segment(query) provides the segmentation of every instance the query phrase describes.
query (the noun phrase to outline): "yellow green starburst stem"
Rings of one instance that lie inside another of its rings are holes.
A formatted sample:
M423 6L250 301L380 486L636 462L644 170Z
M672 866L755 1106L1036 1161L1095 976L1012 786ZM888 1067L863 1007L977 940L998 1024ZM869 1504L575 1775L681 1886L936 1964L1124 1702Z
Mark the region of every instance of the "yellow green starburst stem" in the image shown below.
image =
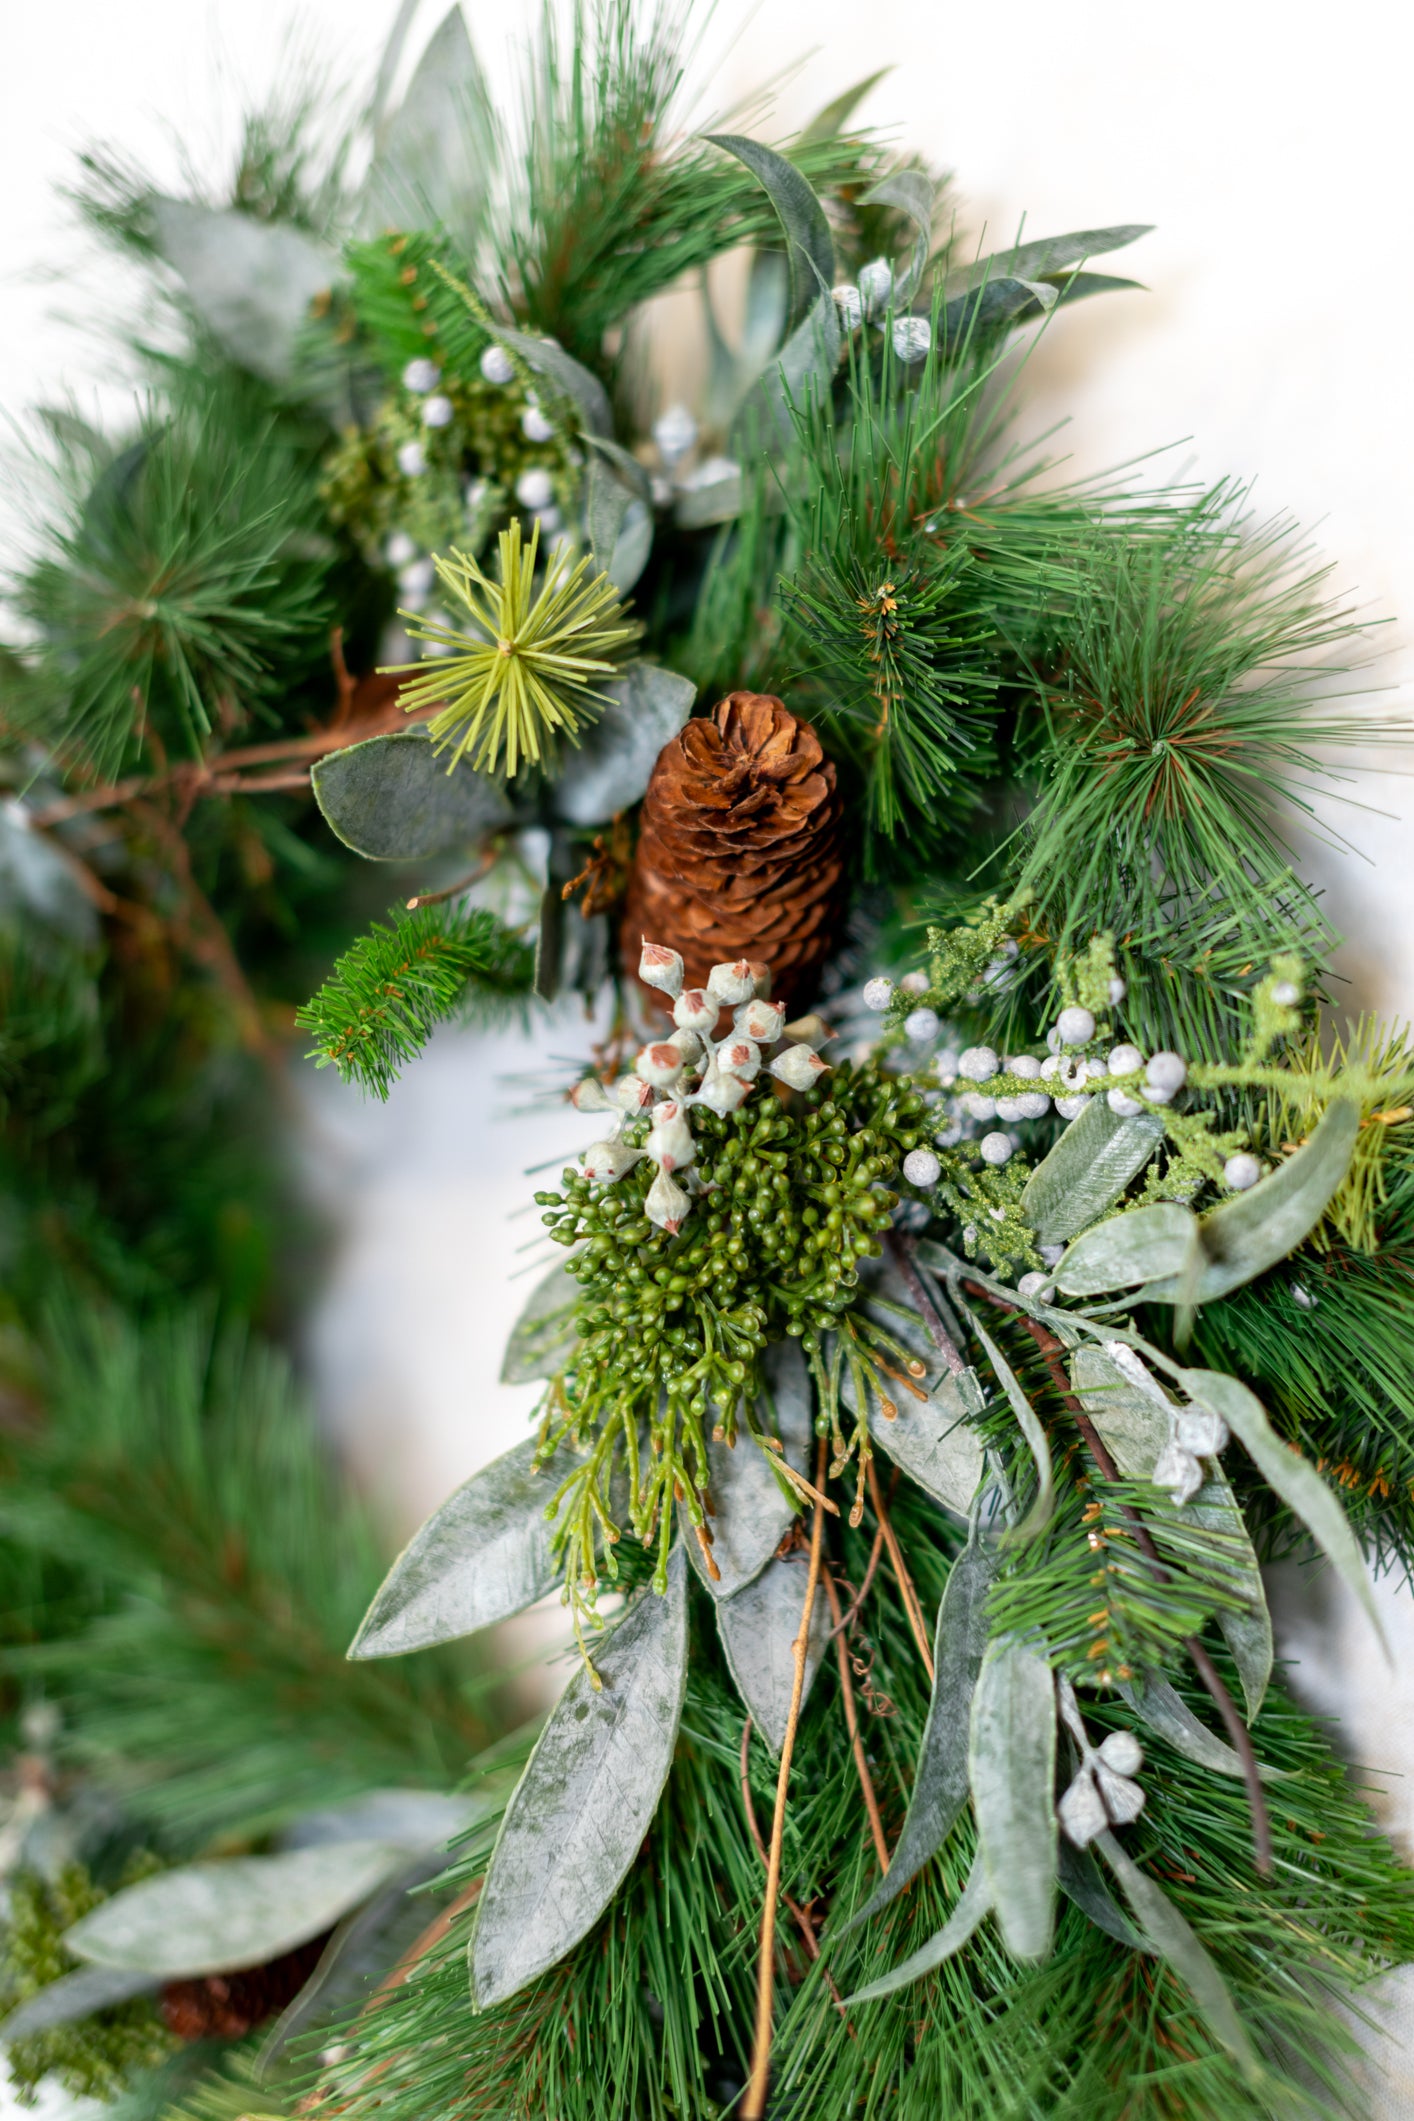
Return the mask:
M439 751L454 746L448 772L469 754L474 770L496 773L504 746L504 773L511 779L525 766L541 764L556 735L578 744L580 724L594 718L608 696L597 681L610 677L641 629L628 619L613 583L584 556L574 566L550 564L536 593L539 525L525 546L518 518L499 534L500 581L492 580L472 557L453 548L447 557L433 556L443 588L472 616L475 634L404 612L411 637L431 644L440 652L422 662L418 675L400 689L399 702L408 713L436 705L429 727Z

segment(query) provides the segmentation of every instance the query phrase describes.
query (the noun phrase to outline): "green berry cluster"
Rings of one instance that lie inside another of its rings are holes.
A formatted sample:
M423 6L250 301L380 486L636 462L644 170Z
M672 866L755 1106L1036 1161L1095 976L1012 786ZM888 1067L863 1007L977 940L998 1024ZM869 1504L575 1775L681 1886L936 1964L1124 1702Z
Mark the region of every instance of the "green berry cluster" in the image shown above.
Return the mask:
M580 1171L566 1169L560 1190L535 1195L552 1238L577 1250L568 1267L580 1284L578 1345L571 1367L551 1387L542 1436L544 1461L566 1440L590 1455L565 1479L549 1507L566 1560L570 1605L594 1593L599 1555L611 1576L623 1516L644 1544L658 1543L661 1582L672 1537L672 1499L684 1502L694 1526L707 1530L700 1492L707 1485L709 1433L733 1437L742 1419L755 1428L763 1355L771 1341L799 1338L814 1369L856 1299L860 1260L878 1255L898 1197L885 1183L923 1138L924 1102L912 1085L869 1064L838 1066L824 1088L781 1100L764 1079L740 1108L724 1117L701 1105L692 1109L699 1197L677 1236L655 1228L643 1210L654 1167L646 1159L612 1187L596 1188ZM638 1147L647 1119L633 1122L623 1139ZM621 1452L628 1482L617 1481L609 1496Z

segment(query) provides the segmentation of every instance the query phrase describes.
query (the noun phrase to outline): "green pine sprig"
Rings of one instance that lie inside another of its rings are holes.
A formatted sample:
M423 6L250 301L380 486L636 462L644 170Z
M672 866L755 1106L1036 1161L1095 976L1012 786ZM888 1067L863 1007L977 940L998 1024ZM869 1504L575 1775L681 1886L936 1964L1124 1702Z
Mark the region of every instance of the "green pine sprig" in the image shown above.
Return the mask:
M466 1010L494 1016L530 992L534 956L527 945L492 914L441 903L393 912L390 926L377 923L338 960L328 981L298 1013L297 1024L315 1038L310 1056L321 1067L334 1065L342 1077L385 1100L403 1065L418 1054L437 1025Z

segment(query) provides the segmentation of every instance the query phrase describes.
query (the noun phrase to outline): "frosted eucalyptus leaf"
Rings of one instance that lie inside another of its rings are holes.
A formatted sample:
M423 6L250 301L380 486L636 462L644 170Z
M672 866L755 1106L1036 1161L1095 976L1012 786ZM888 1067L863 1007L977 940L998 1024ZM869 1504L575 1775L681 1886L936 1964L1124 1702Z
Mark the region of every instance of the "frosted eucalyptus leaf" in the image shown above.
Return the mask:
M1129 245L1153 230L1151 224L1124 224L1098 229L1079 231L1017 245L1010 250L993 253L947 277L947 293L970 290L1004 273L1032 281L1058 274L1089 259Z
M967 1518L985 1471L985 1455L973 1424L985 1408L985 1397L975 1372L969 1369L960 1374L945 1371L924 1404L900 1389L894 1420L873 1419L871 1423L871 1439L933 1500L957 1516Z
M370 1607L347 1654L355 1660L397 1655L470 1634L512 1616L548 1593L560 1578L551 1554L551 1528L543 1514L565 1470L558 1459L538 1475L531 1473L537 1445L529 1438L466 1481L423 1525L391 1568Z
M936 188L928 177L916 169L900 169L891 173L865 195L862 205L885 204L901 209L913 222L915 229L914 255L907 272L895 280L894 301L901 306L908 302L919 285L928 260Z
M285 1848L322 1846L350 1840L368 1840L414 1852L440 1849L474 1822L481 1808L477 1799L417 1788L388 1788L369 1791L340 1805L299 1814L283 1837Z
M979 1853L974 1862L959 1903L945 1926L894 1970L845 1999L847 2008L890 1995L936 1968L965 1947L993 1905L992 1886Z
M683 1541L698 1575L719 1600L734 1596L766 1567L798 1512L782 1478L772 1468L768 1454L739 1419L736 1448L714 1440L708 1443L710 1478L707 1498L718 1578L712 1579L684 1503L679 1510ZM789 1462L803 1474L807 1469L812 1428L812 1398L804 1357L794 1340L774 1344L767 1359L768 1402L764 1395L755 1412L757 1428L779 1437Z
M1271 1620L1259 1564L1240 1506L1219 1463L1208 1460L1202 1485L1183 1513L1204 1528L1221 1533L1230 1544L1225 1567L1247 1602L1241 1610L1221 1610L1216 1617L1238 1669L1249 1723L1260 1710L1270 1678L1274 1656ZM1075 1391L1122 1476L1132 1480L1150 1481L1168 1442L1170 1422L1168 1397L1157 1384L1148 1392L1128 1377L1097 1346L1078 1347L1070 1364Z
M1259 1399L1233 1377L1205 1370L1191 1370L1180 1373L1178 1385L1192 1400L1220 1415L1248 1452L1265 1479L1305 1527L1365 1611L1387 1656L1390 1652L1373 1598L1361 1549L1338 1499L1312 1465L1274 1432Z
M414 71L401 104L381 126L365 186L359 221L370 234L390 226L445 227L464 256L472 254L484 219L495 154L495 124L486 85L459 6L452 8L432 35Z
M1125 291L1145 291L1145 283L1128 277L1108 274L1074 271L1055 276L1050 283L1057 287L1057 308L1103 293Z
M738 1691L757 1730L773 1755L778 1755L787 1729L795 1679L794 1647L800 1628L809 1576L804 1554L794 1559L772 1559L761 1573L733 1596L719 1601L716 1610L719 1638ZM803 1703L807 1699L829 1641L829 1612L823 1589L818 1589L807 1644Z
M637 1855L652 1822L671 1762L681 1713L686 1676L688 1603L685 1560L679 1546L669 1560L667 1593L641 1592L593 1655L601 1686L596 1692L587 1669L578 1669L540 1735L507 1809L481 1895L470 1950L471 1993L475 2007L481 2010L517 1992L579 1943L605 1909Z
M1057 1877L1057 1827L1054 1808L1056 1709L1053 1675L1046 1661L1016 1637L994 1640L984 1656L972 1702L970 1721L969 1776L981 1852L1006 1947L1020 1961L1043 1961L1051 1947Z
M112 2008L159 1989L160 1977L145 1971L102 1965L88 1965L61 1976L24 2001L0 2022L0 2043L9 2044L82 2019L100 2010Z
M1136 1866L1111 1832L1098 1835L1095 1845L1110 1868L1148 1942L1180 1975L1211 2032L1239 2061L1248 2077L1255 2080L1261 2066L1218 1968L1182 1914L1147 1872Z
M651 553L656 527L652 509L644 502L636 498L631 500L607 570L609 580L621 594L626 594L640 578Z
M968 1733L971 1702L986 1646L985 1604L998 1567L995 1553L974 1535L952 1565L939 1609L934 1646L934 1681L905 1821L886 1872L863 1907L852 1916L845 1929L851 1929L879 1911L899 1894L943 1845L965 1803L968 1789Z
M794 166L772 150L744 136L733 134L710 134L707 139L742 162L767 192L785 232L791 280L791 318L796 321L814 306L820 293L828 296L834 280L834 247L828 219L808 181Z
M585 475L585 529L595 568L600 572L606 571L612 559L631 496L625 484L603 460L591 456Z
M1055 304L1058 290L1047 282L1004 275L971 292L949 299L939 313L940 334L946 342L954 343L979 332L1000 329L1042 315Z
M1128 1920L1109 1892L1095 1857L1089 1848L1081 1849L1062 1838L1059 1856L1059 1882L1061 1890L1097 1927L1131 1950L1147 1951L1152 1948Z
M802 144L816 144L836 138L845 130L855 110L868 94L893 68L885 67L875 71L845 91L821 109L802 131L800 138Z
M509 1338L500 1373L500 1382L515 1385L550 1378L565 1368L578 1344L576 1306L581 1292L578 1282L567 1272L568 1260L560 1257L537 1282L519 1316Z
M257 2079L276 2064L295 2040L317 2023L328 2024L368 2000L370 1991L388 1977L389 1971L409 1956L428 1928L432 1904L416 1889L438 1878L446 1870L447 1856L439 1853L409 1861L366 1902L337 1924L311 1975L288 2006L266 2031L255 2065Z
M1199 1720L1170 1683L1159 1675L1152 1675L1141 1682L1122 1683L1118 1690L1144 1722L1185 1758L1214 1772L1241 1779L1246 1775L1240 1755ZM1259 1764L1258 1772L1262 1780L1272 1782L1288 1779L1286 1772Z
M1359 1107L1347 1099L1331 1103L1309 1140L1270 1175L1248 1191L1226 1201L1200 1220L1203 1266L1191 1289L1180 1275L1148 1284L1140 1293L1142 1301L1204 1303L1226 1295L1284 1260L1314 1228L1349 1168L1359 1129Z
M550 383L553 389L575 406L591 438L613 438L612 410L606 390L594 374L552 341L513 329L493 319L484 326L495 341L516 354Z
M1049 1521L1054 1509L1054 1475L1048 1439L1045 1430L1007 1360L970 1307L964 1307L971 1329L980 1342L1012 1408L1035 1465L1037 1474L1037 1494L1026 1515L1008 1537L1022 1543L1037 1535Z
M502 784L461 764L452 773L436 754L426 727L413 727L366 739L317 761L310 772L313 790L320 809L338 839L365 858L386 861L424 859L475 841L488 829L505 823L514 815Z
M1103 1097L1092 1097L1085 1110L1071 1123L1028 1179L1022 1198L1022 1209L1042 1245L1065 1242L1087 1229L1113 1206L1149 1161L1163 1137L1162 1122L1147 1112L1125 1120L1112 1112Z
M350 1841L274 1855L196 1864L168 1871L120 1891L65 1933L65 1946L83 1960L171 1979L201 1976L264 1963L330 1929L407 1863L405 1850L370 1841Z
M635 662L604 688L609 698L594 722L585 727L579 748L566 756L554 792L555 811L562 819L583 829L603 823L642 799L659 753L689 717L697 692L691 681L659 666Z
M1073 1242L1055 1272L1056 1286L1067 1296L1089 1296L1144 1282L1155 1276L1181 1275L1200 1244L1200 1224L1189 1209L1177 1202L1159 1202L1127 1211L1087 1230Z
M155 250L179 275L200 321L233 360L271 383L286 384L293 374L298 339L307 322L314 298L331 287L338 271L338 259L312 237L286 223L261 220L237 210L217 210L189 201L158 195L149 200L150 229Z

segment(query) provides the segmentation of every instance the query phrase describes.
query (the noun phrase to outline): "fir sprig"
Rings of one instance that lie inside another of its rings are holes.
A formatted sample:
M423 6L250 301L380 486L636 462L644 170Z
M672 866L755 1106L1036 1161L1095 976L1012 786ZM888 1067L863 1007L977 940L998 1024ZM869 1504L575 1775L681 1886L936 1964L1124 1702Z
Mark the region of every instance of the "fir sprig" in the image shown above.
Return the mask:
M534 581L539 548L538 522L526 548L517 516L499 536L500 581L493 581L470 555L455 550L434 562L445 589L471 616L475 633L407 615L411 637L431 643L437 651L421 675L400 688L399 700L407 711L438 705L429 725L436 745L452 749L449 772L467 755L474 770L514 777L522 768L542 764L558 737L577 745L580 723L592 719L606 696L600 681L611 676L641 629L626 618L615 587L586 554L573 567L552 557L537 593Z
M393 911L390 926L377 923L338 960L328 981L296 1015L299 1026L312 1034L316 1042L308 1057L385 1100L402 1067L421 1050L437 1025L465 1010L496 1016L530 992L534 958L526 943L488 911L461 909L447 902Z

